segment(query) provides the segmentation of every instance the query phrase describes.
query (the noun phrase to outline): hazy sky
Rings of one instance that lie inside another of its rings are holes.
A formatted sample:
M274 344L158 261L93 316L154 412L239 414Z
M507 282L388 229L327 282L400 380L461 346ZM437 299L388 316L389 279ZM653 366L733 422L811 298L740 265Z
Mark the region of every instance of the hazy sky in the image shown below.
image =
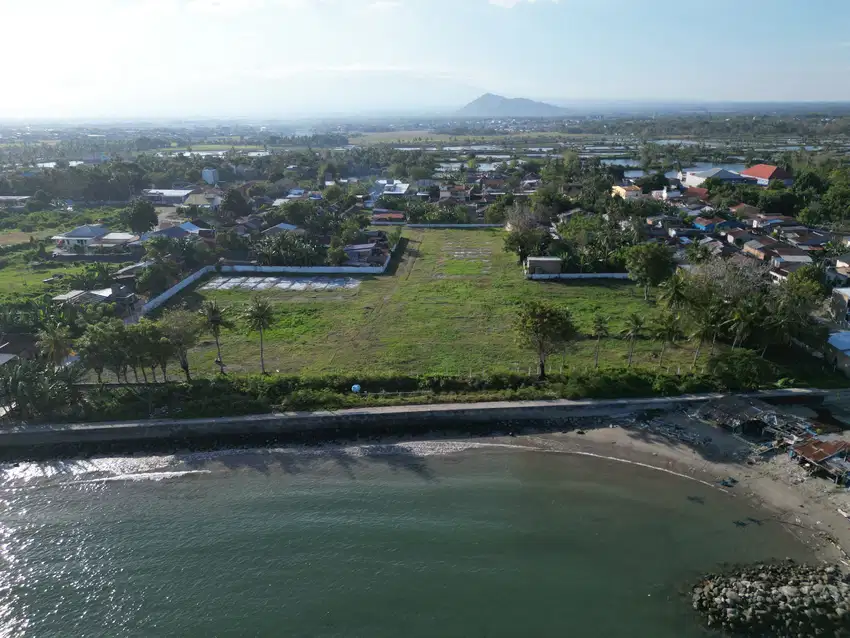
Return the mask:
M4 53L0 98L0 117L159 116L275 116L454 109L485 91L537 99L698 100L850 100L850 3L846 0L710 0L414 0L0 0L0 45Z

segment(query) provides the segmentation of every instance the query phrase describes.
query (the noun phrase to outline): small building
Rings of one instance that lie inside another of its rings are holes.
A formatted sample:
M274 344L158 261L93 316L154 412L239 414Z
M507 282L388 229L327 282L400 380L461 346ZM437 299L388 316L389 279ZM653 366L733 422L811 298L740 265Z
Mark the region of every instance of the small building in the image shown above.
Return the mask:
M732 229L725 231L725 236L728 243L739 247L744 247L745 243L757 238L751 233L744 229Z
M388 251L380 247L377 242L364 244L348 245L343 248L348 258L348 264L355 265L375 265L382 264L386 257Z
M406 196L411 192L410 185L399 181L387 180L387 183L385 184L381 195L386 196L398 196L402 197Z
M190 195L200 192L199 189L146 189L142 191L142 197L153 204L163 206L183 206Z
M778 243L770 249L772 252L771 261L772 266L776 268L788 263L811 264L813 261L808 252L797 247L782 243Z
M703 202L708 202L709 198L709 192L707 188L693 187L687 187L683 193L683 199L688 200L693 200Z
M72 290L52 298L53 302L59 304L84 305L104 303L115 303L123 311L129 311L134 308L136 300L136 296L130 288L122 284L113 284L111 287L102 289L86 291L84 290Z
M682 199L682 193L678 190L674 189L670 190L666 185L662 190L652 191L651 196L653 199L661 201L674 201Z
M764 261L772 257L773 256L772 247L777 245L780 242L768 237L761 237L745 242L743 246L743 252L757 259Z
M850 442L838 439L826 440L819 438L813 438L793 446L790 454L792 458L798 458L802 462L808 464L811 470L819 470L827 475L839 484L846 484L850 475L850 462L847 461L850 454Z
M693 220L693 225L696 229L708 232L714 232L719 229L720 226L724 224L728 224L727 221L719 217L712 217L708 218L704 217L698 217Z
M24 196L6 195L4 196L0 196L0 208L16 208L25 206L27 202L31 197L29 196Z
M217 184L219 180L219 174L216 168L209 167L205 167L201 172L201 176L204 182L208 184L213 185Z
M222 196L216 193L207 192L205 193L193 193L187 197L183 205L186 206L196 206L196 207L214 212L218 211L223 200Z
M300 228L295 225L284 222L282 222L268 228L261 233L265 236L272 236L287 232L297 235L301 235L305 234L305 230Z
M529 274L561 274L562 270L562 259L559 257L549 257L542 256L538 257L528 257L526 261L526 272Z
M753 179L759 185L764 186L768 186L771 181L779 181L788 186L793 185L793 179L791 175L783 169L773 165L763 164L757 164L741 172L741 175Z
M642 192L640 188L636 186L630 185L626 186L614 185L611 192L612 197L619 197L625 200L637 199L641 196Z

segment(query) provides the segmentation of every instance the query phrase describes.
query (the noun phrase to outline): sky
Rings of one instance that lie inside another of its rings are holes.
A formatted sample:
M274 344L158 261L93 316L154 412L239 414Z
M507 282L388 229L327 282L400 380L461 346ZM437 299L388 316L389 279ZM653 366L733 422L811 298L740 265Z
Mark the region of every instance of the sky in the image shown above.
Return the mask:
M575 100L704 101L809 101L850 100L850 3L846 0L711 0L389 0L0 0L0 47L5 52L0 84L0 118L136 117L297 117L327 115L452 112L484 92L564 103Z

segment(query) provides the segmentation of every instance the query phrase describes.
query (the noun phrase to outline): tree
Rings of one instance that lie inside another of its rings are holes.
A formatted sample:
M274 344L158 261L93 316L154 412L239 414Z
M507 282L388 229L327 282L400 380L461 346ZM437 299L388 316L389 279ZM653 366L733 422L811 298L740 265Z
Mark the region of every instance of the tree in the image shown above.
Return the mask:
M659 369L663 366L664 357L667 344L673 344L680 338L681 334L678 317L671 313L667 312L662 315L655 330L655 337L663 343L659 357Z
M641 188L643 194L648 194L654 191L664 190L663 189L669 186L669 180L663 172L658 172L643 177L636 180L635 184Z
M36 344L41 355L55 367L59 367L70 353L72 344L69 329L58 322L45 326L45 328L38 332Z
M159 322L160 329L172 347L186 378L186 382L191 382L190 370L188 360L188 351L196 345L203 327L202 319L199 315L184 308L166 310Z
M334 184L324 189L323 198L327 203L333 203L343 198L345 193L341 186Z
M690 338L698 339L698 343L695 351L692 368L695 369L704 343L709 340L711 341L711 346L709 358L713 357L718 329L722 319L722 308L716 303L710 303L695 312L693 318L695 326Z
M258 331L260 340L260 352L261 374L266 375L264 357L264 331L270 328L274 321L274 310L272 305L269 300L259 295L255 295L251 300L247 308L243 314L243 317L250 332Z
M215 340L217 351L217 355L216 364L219 366L220 374L224 374L224 370L225 366L222 358L220 342L221 330L225 328L229 329L233 327L233 323L226 317L226 310L218 305L217 300L213 299L211 300L205 300L199 312L202 318L204 328Z
M227 191L219 209L219 214L221 218L228 221L232 221L240 217L248 215L251 211L251 207L245 199L241 191L232 187Z
M608 337L609 331L608 318L600 314L596 314L593 319L593 325L591 334L596 340L594 358L594 368L598 368L599 364L599 358L601 339Z
M621 332L621 336L629 340L628 367L631 367L632 364L635 340L640 337L644 326L644 321L642 317L635 313L631 313L626 320L626 326Z
M645 299L648 299L648 286L657 286L672 274L675 266L672 255L665 246L654 243L648 243L630 247L625 254L625 262L631 279L635 281L644 288Z
M659 296L659 300L669 312L679 312L689 304L687 280L683 270L679 270L671 277L661 284Z
M537 256L545 253L546 248L551 240L551 237L547 230L542 228L531 228L529 229L513 229L504 237L504 248L505 252L514 252L518 257L518 263L523 265L529 256Z
M102 324L92 324L87 327L85 333L76 341L75 348L81 364L87 369L95 372L99 384L103 384L102 375L105 368L106 368L108 359L107 354L110 345L106 339L107 335Z
M154 205L146 200L140 199L135 199L130 206L123 210L120 217L122 223L126 225L133 233L140 235L154 228L158 223L158 217Z
M577 337L577 331L570 312L568 308L535 301L528 301L520 304L516 315L515 326L520 343L534 351L537 355L539 368L538 378L542 381L546 379L546 370L545 366L547 358L552 353L564 348Z

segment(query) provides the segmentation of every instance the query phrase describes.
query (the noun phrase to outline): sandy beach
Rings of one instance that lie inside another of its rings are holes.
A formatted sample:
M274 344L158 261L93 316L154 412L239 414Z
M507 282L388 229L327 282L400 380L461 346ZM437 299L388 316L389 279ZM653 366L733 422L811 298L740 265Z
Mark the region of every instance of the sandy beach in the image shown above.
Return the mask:
M637 419L613 419L607 422L596 420L570 432L547 432L489 439L494 444L526 447L560 453L588 455L643 465L703 483L757 505L783 524L786 529L814 550L818 558L841 564L850 570L850 523L837 509L850 510L850 492L825 479L810 476L804 468L784 454L765 459L753 460L747 445L726 431L693 419L683 412L665 412L648 424ZM723 479L733 479L731 488L720 485Z

